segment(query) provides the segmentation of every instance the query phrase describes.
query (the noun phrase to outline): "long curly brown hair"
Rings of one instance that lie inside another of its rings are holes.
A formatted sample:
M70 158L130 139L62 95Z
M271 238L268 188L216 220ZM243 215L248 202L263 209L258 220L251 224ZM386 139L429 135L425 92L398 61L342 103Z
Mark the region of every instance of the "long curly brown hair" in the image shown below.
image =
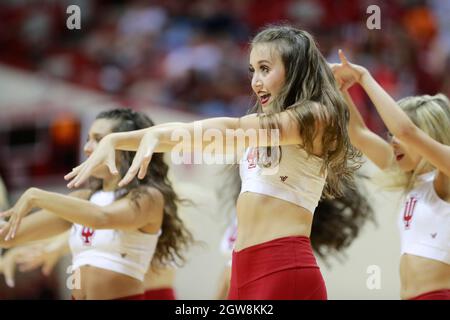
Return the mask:
M361 166L361 153L351 145L347 128L349 120L349 110L338 88L331 70L312 37L308 32L288 26L269 26L257 34L251 42L252 48L258 45L267 45L267 49L279 54L284 65L286 76L285 83L279 94L274 98L271 113L266 114L262 113L262 107L259 99L249 112L259 114L262 127L269 129L279 129L277 114L283 111L288 111L297 121L301 136L304 142L300 147L304 148L309 154L313 154L313 142L318 134L317 121L325 122L321 141L323 148L323 169L327 169L327 178L324 193L326 197L342 196L345 186L352 183L354 172Z
M312 247L319 257L329 266L329 258L333 257L342 262L345 257L345 251L359 235L362 228L366 222L370 221L376 225L376 221L373 209L367 199L365 194L365 189L361 182L358 186L350 185L344 185L343 194L340 196L332 199L324 198L319 202L315 210L310 238ZM360 176L361 181L367 177Z
M152 262L152 266L159 266L167 264L171 262L178 265L185 262L184 252L190 244L194 243L193 237L190 231L184 225L178 214L178 204L190 203L185 199L180 199L174 190L168 176L169 167L165 162L162 153L155 153L152 157L146 176L142 179L135 178L126 186L115 191L115 198L119 199L129 194L131 199L135 205L138 205L138 198L145 194L148 194L146 187L154 187L162 193L164 200L164 215L161 229L162 233L158 240L156 250ZM149 117L143 113L124 108L103 111L97 115L96 119L108 119L115 120L116 124L112 127L112 132L120 132L136 130L150 127L154 125L153 121ZM135 153L130 151L117 151L119 162L118 168L120 176L124 176L128 170L132 163ZM93 193L101 188L101 182L99 179L91 178L90 184Z
M322 138L324 167L327 171L327 178L321 201L316 208L310 237L313 249L326 264L330 256L340 259L345 251L359 234L362 227L368 221L375 222L374 213L365 196L361 185L355 186L355 173L361 164L361 153L351 145L347 129L349 118L348 108L337 86L331 70L315 43L314 39L308 32L288 26L269 26L256 35L251 42L251 47L261 44L269 44L268 49L276 51L280 55L286 71L285 85L273 103L272 114L263 114L259 99L248 113L257 113L260 117L262 126L266 128L278 128L277 119L274 115L287 109L297 120L304 143L301 147L312 155L313 141L317 134L316 121L325 119L326 123ZM231 184L238 185L238 174L231 176ZM231 193L230 197L235 201L237 197L237 193Z

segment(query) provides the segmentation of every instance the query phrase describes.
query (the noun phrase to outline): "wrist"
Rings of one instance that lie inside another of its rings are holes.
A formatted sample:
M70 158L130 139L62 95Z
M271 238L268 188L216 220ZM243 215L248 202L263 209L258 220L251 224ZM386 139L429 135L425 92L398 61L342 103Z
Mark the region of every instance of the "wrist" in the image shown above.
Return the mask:
M364 86L367 82L368 79L370 79L371 75L369 71L366 68L362 67L361 66L360 78L359 76L358 83L362 86Z
M29 203L30 203L32 207L36 207L37 206L37 202L39 198L39 196L42 190L41 190L37 188L33 187L29 189L28 190Z
M103 138L101 142L109 144L113 146L114 148L118 146L120 139L120 132L116 133L111 133L107 135Z
M155 146L156 146L166 137L166 133L163 128L158 128L160 129L151 130L146 132L145 135L147 137L146 141L153 144Z

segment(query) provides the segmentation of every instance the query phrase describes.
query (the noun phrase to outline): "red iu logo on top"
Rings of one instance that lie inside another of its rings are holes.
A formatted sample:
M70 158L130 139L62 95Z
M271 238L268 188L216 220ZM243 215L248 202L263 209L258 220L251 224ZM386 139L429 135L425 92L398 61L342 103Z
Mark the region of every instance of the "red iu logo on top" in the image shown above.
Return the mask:
M81 237L83 241L83 245L89 246L92 244L92 240L94 233L95 235L95 230L89 227L84 227L84 225L81 231Z
M403 220L405 225L405 229L409 229L411 224L414 212L415 206L417 202L417 200L415 197L411 197L406 203L403 215Z

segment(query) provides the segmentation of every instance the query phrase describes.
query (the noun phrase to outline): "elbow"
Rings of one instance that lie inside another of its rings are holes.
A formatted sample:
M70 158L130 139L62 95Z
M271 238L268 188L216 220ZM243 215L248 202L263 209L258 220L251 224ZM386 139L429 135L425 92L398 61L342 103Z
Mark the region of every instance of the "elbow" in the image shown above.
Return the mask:
M95 215L95 219L94 219L89 227L90 227L97 230L104 229L110 229L110 222L108 218L108 214L102 210L99 210L97 214Z
M415 138L417 135L418 128L413 124L412 123L410 124L401 125L395 132L392 133L396 136L397 140L398 139L401 141L408 141Z
M360 129L350 128L348 132L348 134L350 141L351 144L358 149L362 149L361 148L364 144L366 142L365 133L366 128Z

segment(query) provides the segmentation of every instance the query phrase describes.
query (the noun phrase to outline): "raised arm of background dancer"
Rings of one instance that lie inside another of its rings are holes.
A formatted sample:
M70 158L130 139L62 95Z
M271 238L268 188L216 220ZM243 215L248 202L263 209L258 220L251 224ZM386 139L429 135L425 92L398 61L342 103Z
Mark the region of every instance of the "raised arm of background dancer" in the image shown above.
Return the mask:
M72 226L72 223L58 216L47 210L43 209L36 212L22 219L15 220L16 216L10 218L8 222L3 222L0 233L0 247L8 248L27 243L33 241L46 239L60 234L68 229ZM67 197L73 197L73 199L87 199L90 193L90 190L78 190L69 194ZM21 197L16 204L29 206L30 198L31 195L28 189ZM12 240L10 236L10 232L15 225L17 230L19 226L15 224L20 222L20 231L19 229ZM2 213L6 216L10 216L7 214L17 206L14 207ZM32 210L26 207L19 209L22 213L25 209L25 214L27 214L26 210Z
M137 199L137 205L127 197L122 198L106 206L100 206L87 200L34 188L30 188L18 201L15 206L2 214L2 216L9 216L10 220L7 226L0 232L7 233L5 240L13 238L20 225L22 218L27 215L32 208L41 208L69 222L78 224L95 229L124 229L133 230L141 228L150 223L157 218L163 209L163 197L160 192L152 188L148 188L148 194L142 196Z
M369 96L383 121L389 130L396 138L412 147L423 157L440 171L448 177L450 177L450 146L444 145L436 141L416 126L406 114L393 99L376 81L368 71L361 78L359 82Z
M383 170L389 168L394 162L394 156L392 148L385 140L367 128L361 115L354 103L347 89L342 89L341 91L346 102L349 108L350 115L349 128L349 136L352 144L363 153L376 165Z
M65 180L71 180L67 187L78 187L87 179L97 166L105 164L110 168L111 173L118 174L115 165L115 149L126 150L137 150L132 165L123 179L119 182L119 186L123 186L130 182L137 174L139 178L144 178L153 153L171 151L174 146L183 144L183 152L202 151L211 143L221 143L224 150L231 149L235 152L239 152L241 148L252 146L302 144L297 123L291 111L285 111L275 115L279 127L278 136L273 140L270 132L260 135L261 119L255 114L239 118L220 117L187 123L160 125L137 131L115 133L108 135L102 139L96 149L86 161L65 176ZM247 134L251 130L254 134L255 139L249 139ZM235 142L239 136L245 138L240 140L240 146ZM191 140L189 145L184 143L186 138ZM321 123L319 119L317 125L320 131ZM203 134L208 131L217 135ZM220 142L214 139L220 135ZM203 132L198 133L199 127ZM186 146L191 149L186 150Z

